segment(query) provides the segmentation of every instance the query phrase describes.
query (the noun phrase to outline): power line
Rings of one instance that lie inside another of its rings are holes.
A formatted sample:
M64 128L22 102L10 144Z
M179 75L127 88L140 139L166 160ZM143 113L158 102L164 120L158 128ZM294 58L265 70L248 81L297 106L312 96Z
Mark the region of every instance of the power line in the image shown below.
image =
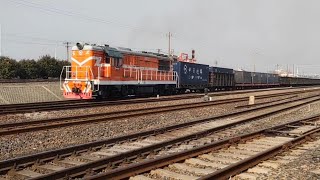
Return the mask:
M55 40L44 38L38 37L24 36L17 34L11 33L7 33L5 34L6 38L5 37L6 41L22 44L31 44L38 45L51 46L55 46L54 50L55 54L54 52L55 59L57 56L57 47L60 46L64 46L64 41L59 40ZM8 39L7 36L12 37L16 37L24 39L27 39L36 40L31 42L29 41L23 41ZM67 47L68 45L67 51L67 55L69 52L69 44L73 43L72 42L68 42ZM44 43L40 41L52 42L54 43ZM69 57L68 54L67 57ZM39 41L41 42L36 42Z
M63 10L56 8L52 6L48 7L46 7L40 4L23 0L9 0L10 2L21 5L26 6L32 8L38 9L44 12L47 12L56 14L63 15L71 17L77 18L91 22L95 22L107 24L114 24L120 27L125 28L132 29L134 30L148 32L160 34L164 34L163 32L159 32L147 30L143 28L139 27L132 26L118 23L110 20L107 20L95 17L91 17L86 15L81 14L76 12Z
M66 47L66 41L58 40L52 40L40 38L27 36L20 36L19 34L19 37L27 38L33 40L31 39L36 39L52 41L53 43L46 43L41 42L29 41L21 40L11 39L7 37L3 38L2 39L9 42L19 43L26 44L45 45L52 46L62 46ZM129 48L135 51L158 51L158 49L156 48L145 48L131 47ZM72 44L76 42L68 41L68 46L71 47L71 43ZM7 34L4 35L7 36ZM56 43L53 42L58 42ZM16 37L15 35L14 37Z
M5 41L17 43L18 45L18 43L21 44L28 44L41 45L50 46L54 46L58 45L59 46L63 46L61 45L60 45L52 43L40 43L28 41L13 40L5 38L4 39Z
M65 41L60 40L46 39L48 38L39 37L27 36L14 33L6 33L2 35L4 36L8 36L21 38L25 39L29 39L33 40L42 41L50 42L61 43Z

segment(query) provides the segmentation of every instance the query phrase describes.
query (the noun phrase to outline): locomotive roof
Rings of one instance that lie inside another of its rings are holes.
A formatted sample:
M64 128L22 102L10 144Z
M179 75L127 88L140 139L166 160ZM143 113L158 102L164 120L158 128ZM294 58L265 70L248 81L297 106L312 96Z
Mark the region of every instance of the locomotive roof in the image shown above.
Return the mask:
M131 49L127 48L114 48L107 45L104 46L92 45L85 44L82 50L88 50L103 51L109 55L109 56L117 58L122 58L123 56L123 54L127 54L134 55L152 57L157 58L163 60L174 60L166 55L157 53L141 51L142 52L136 51L132 51ZM80 50L77 46L73 46L72 49L73 50Z

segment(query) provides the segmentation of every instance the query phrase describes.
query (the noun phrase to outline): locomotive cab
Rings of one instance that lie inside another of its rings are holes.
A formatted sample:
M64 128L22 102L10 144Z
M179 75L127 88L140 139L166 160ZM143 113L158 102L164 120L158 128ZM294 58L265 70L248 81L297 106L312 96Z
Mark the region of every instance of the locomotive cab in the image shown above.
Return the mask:
M105 56L102 48L98 47L90 46L91 45L77 43L77 45L72 48L71 66L65 66L62 71L60 79L61 85L62 90L63 88L63 94L65 98L76 99L91 99L95 89L93 80L95 79L95 74L97 74L102 63L105 62ZM62 82L63 74L65 77L64 82Z

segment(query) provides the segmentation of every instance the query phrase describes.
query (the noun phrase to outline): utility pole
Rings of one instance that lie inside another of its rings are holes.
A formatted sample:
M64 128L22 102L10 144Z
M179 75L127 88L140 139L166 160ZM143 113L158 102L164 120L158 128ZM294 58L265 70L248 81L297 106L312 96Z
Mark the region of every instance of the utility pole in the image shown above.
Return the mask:
M168 39L168 44L169 42L168 47L168 55L170 58L171 54L171 39L172 35L170 31L167 35Z
M71 42L64 42L63 44L67 45L65 46L67 49L67 62L69 59L69 49Z
M215 60L214 63L214 64L217 68L218 64L218 60Z
M258 56L259 52L256 50L254 50L253 55L253 72L256 72L255 61Z
M292 71L293 77L295 77L295 68L293 63L292 69L293 73Z

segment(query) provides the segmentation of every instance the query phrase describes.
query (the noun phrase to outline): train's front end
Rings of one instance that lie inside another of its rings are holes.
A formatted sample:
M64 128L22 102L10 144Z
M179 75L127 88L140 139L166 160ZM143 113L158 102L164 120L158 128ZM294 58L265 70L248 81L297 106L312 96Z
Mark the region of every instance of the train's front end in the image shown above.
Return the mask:
M103 48L98 46L94 46L80 43L78 43L74 46L72 48L71 66L65 66L61 72L60 81L60 86L62 91L63 89L63 94L66 99L92 99L95 90L94 82L99 75L99 66L101 61L104 61L105 57Z

